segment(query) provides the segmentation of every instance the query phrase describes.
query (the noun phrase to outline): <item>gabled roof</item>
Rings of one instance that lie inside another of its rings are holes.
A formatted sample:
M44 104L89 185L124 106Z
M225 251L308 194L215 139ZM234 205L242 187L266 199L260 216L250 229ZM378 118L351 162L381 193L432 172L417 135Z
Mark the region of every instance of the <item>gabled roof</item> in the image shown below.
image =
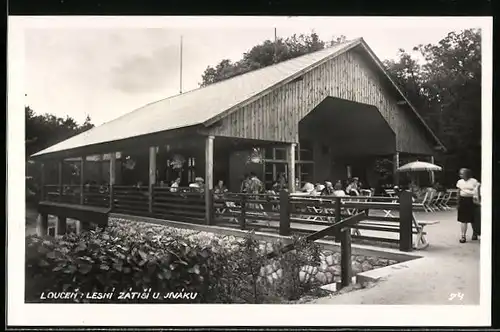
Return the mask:
M328 48L237 76L232 78L149 104L102 125L89 130L52 146L33 155L35 157L55 152L64 151L86 146L111 142L144 135L198 125L208 126L232 112L282 85L287 83L329 60L357 46L362 45L389 79L390 78L380 62L362 39L351 40ZM442 145L413 107L412 108L417 116L435 139L438 144ZM406 101L406 99L391 79L391 82Z

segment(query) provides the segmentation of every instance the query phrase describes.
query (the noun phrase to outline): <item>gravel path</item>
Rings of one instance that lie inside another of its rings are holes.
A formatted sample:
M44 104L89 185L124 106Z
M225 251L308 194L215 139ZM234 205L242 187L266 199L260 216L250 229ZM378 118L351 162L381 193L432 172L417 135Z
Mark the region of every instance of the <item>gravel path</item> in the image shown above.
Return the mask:
M322 298L313 302L317 304L387 304L395 305L406 304L428 305L451 304L479 304L480 241L470 241L464 244L459 244L459 224L455 221L456 211L418 214L417 218L421 220L440 220L439 224L426 227L430 244L426 250L414 252L425 257L400 264L401 269L393 269L390 274L373 287L343 294L330 298ZM464 294L462 300L457 297L450 301L450 294L460 294Z

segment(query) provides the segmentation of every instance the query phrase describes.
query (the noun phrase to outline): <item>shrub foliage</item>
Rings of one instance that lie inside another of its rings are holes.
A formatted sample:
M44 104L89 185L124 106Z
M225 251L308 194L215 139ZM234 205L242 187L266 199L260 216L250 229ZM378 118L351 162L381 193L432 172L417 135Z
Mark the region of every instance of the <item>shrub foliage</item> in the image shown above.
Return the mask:
M143 303L162 302L172 302L172 298L165 300L164 295L170 293L196 293L195 297L175 299L175 302L220 303L280 303L297 299L317 285L299 282L299 271L301 266L319 264L319 249L313 244L304 243L298 238L294 239L297 249L270 260L259 250L260 243L250 234L245 238L228 244L214 239L200 241L187 236L181 232L163 227L131 222L125 226L118 222L112 222L106 230L93 230L77 235L73 233L58 238L30 236L26 238L26 302L41 302L40 297L42 293L78 292L81 296L60 300L56 302L105 302L110 303L139 302ZM261 271L269 264L279 264L283 273L281 278L271 283L261 276ZM121 292L144 292L144 290L161 293L159 298L118 298ZM87 298L88 293L113 293L113 298L97 299ZM279 250L283 244L275 242L273 250Z

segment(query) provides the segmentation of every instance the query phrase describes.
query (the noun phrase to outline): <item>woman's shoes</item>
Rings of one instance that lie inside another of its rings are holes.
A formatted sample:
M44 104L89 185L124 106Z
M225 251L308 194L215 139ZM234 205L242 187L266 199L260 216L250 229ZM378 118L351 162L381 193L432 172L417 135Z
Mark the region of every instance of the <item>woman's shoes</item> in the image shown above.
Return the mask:
M471 240L474 240L472 241L477 240L478 240L478 235L477 234L473 234Z
M464 236L462 236L459 241L461 243L465 243L466 241L466 237Z

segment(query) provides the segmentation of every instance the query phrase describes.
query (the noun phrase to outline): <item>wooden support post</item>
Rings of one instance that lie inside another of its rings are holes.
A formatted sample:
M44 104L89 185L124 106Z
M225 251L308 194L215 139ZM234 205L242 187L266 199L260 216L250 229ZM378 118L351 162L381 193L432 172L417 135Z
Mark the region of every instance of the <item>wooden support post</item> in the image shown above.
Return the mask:
M246 202L247 198L245 194L244 193L240 195L241 199L240 204L241 205L239 222L240 226L241 229L244 230L246 229Z
M205 142L205 202L206 224L211 225L214 219L213 216L213 185L214 181L213 177L214 153L214 136L207 136Z
M110 161L109 180L109 195L110 195L109 199L109 203L110 209L113 209L114 205L114 187L116 180L116 152L112 152L114 153L111 153Z
M284 190L281 190L280 195L280 216L279 235L285 236L289 236L290 234L290 215L291 211L290 197L290 193Z
M148 185L149 201L149 207L148 209L149 213L153 213L153 188L156 182L156 146L153 146L149 148L149 181Z
M40 184L41 182L40 191L40 201L44 201L45 199L45 164L43 163L41 163L40 168Z
M399 173L397 170L400 166L400 157L399 152L396 152L393 157L393 177L394 185L399 185Z
M62 235L66 234L67 225L67 221L66 217L58 216L57 218L55 235Z
M85 168L86 156L82 156L81 158L80 167L80 204L83 205L85 196L84 194L85 186L84 188L85 174Z
M102 154L100 155L99 156L98 165L99 165L98 169L99 179L100 183L99 181L98 185L101 185L103 181L103 167L104 155Z
M342 218L341 215L342 210L341 209L341 201L340 197L336 197L335 200L335 221L333 222L337 223L340 222ZM335 233L334 235L335 239L335 242L339 242L341 234L340 230Z
M408 252L412 250L413 246L412 241L413 213L412 209L413 207L412 198L412 194L406 190L401 192L399 196L400 210L400 219L399 242L399 247L400 251Z
M288 145L287 149L288 179L288 189L290 193L294 193L296 189L295 186L295 151L296 143L292 143Z
M341 286L344 287L349 286L351 283L352 274L351 243L351 236L350 227L341 231Z
M40 236L46 236L48 232L48 215L46 214L39 214L37 220L37 235Z
M435 183L435 175L434 171L430 171L430 179L431 185L434 185ZM435 162L434 156L430 156L430 163L434 164Z
M63 173L63 162L61 159L58 163L58 183L59 195L58 199L60 203L61 202L63 201Z

